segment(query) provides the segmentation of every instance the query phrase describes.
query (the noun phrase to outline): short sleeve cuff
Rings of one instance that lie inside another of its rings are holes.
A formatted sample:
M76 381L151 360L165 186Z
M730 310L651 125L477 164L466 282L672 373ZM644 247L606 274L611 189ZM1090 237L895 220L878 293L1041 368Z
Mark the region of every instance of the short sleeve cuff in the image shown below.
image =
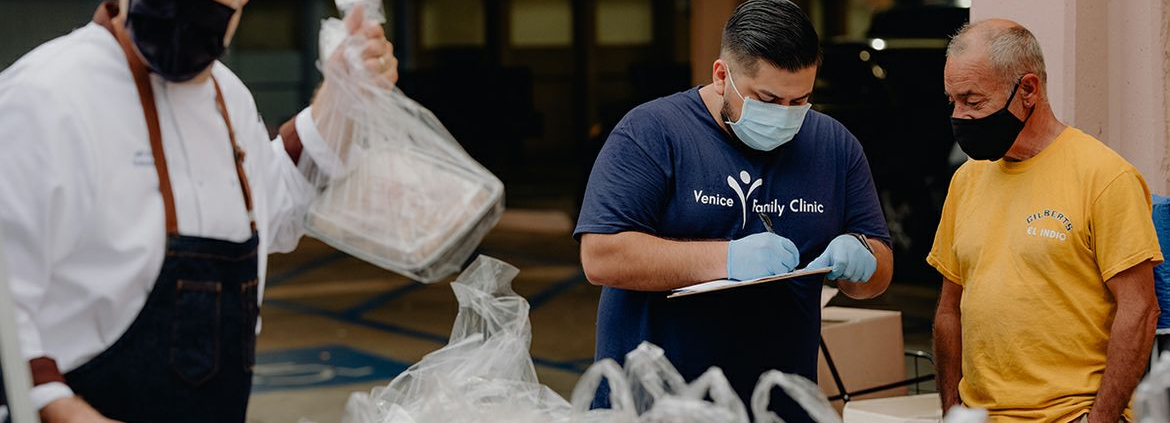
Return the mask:
M635 228L624 226L600 224L583 224L577 226L572 235L578 242L584 234L617 234L617 233L633 231L645 233L656 236L656 232L645 228Z
M324 139L312 117L311 106L299 113L295 119L295 128L303 148L303 152L307 154L319 170L327 176L337 175L344 168L340 158L334 153Z
M1163 256L1160 251L1154 250L1146 250L1130 256L1122 260L1115 264L1103 269L1101 273L1103 281L1108 281L1118 274L1146 261L1152 261L1155 266L1163 261Z
M927 263L934 268L947 279L959 285L963 285L963 282L961 278L956 272L944 265L940 259L933 253L926 258Z
M39 410L43 408L54 401L71 397L75 395L69 386L64 383L58 382L50 382L32 388L29 393L30 397L30 401L35 409Z

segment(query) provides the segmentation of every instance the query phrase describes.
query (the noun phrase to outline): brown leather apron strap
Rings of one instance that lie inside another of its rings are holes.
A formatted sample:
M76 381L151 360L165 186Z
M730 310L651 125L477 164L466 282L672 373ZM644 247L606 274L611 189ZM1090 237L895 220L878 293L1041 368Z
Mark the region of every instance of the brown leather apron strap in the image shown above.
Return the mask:
M136 85L139 98L147 125L154 163L159 182L159 188L163 199L166 223L166 230L168 235L179 235L175 203L167 163L162 143L160 124L149 75L149 69L136 55L133 49L128 35L125 30L117 25L113 25L112 21L107 21L102 24L112 32L117 39L126 57Z
M129 36L123 27L113 24L113 17L118 14L117 3L107 2L100 6L93 21L108 29L117 39L126 57L137 88L139 98L147 125L149 139L159 183L159 189L163 199L167 234L178 236L179 231L174 197L162 141L160 123L147 67L138 57L134 51ZM227 128L238 175L252 231L256 230L250 186L244 171L244 153L237 143L220 87L213 77L212 81L215 89L218 108Z
M252 230L256 232L256 225L254 215L253 204L250 185L244 170L245 151L238 145L234 131L228 112L220 86L214 76L211 77L216 94L217 107L223 119L228 130L230 140L233 150L237 173L241 187Z

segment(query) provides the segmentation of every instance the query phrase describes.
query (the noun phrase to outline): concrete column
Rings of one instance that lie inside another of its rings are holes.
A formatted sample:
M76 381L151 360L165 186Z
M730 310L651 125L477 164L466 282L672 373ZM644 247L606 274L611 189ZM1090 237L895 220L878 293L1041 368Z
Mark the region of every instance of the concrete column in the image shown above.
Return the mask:
M974 0L971 11L972 20L1000 17L1020 22L1037 36L1044 52L1049 77L1048 89L1053 108L1059 119L1100 139L1136 166L1142 173L1154 194L1170 194L1170 78L1170 44L1167 37L1170 30L1170 6L1163 0Z
M693 84L711 84L712 63L718 58L723 28L738 4L738 0L691 0L691 47L690 58Z

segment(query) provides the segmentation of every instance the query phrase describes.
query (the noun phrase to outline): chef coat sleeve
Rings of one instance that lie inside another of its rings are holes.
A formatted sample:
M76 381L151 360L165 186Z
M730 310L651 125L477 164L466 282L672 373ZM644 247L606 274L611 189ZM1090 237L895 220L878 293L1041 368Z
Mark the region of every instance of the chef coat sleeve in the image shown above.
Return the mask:
M53 91L23 80L20 84L0 80L0 151L0 243L13 297L21 353L32 363L35 388L30 393L35 406L40 408L54 400L73 395L49 353L43 349L41 334L34 317L51 311L41 309L42 301L52 281L51 274L55 262L69 256L94 209L92 163L83 123L70 113L68 103L57 100Z
M269 140L266 128L263 124L254 124L253 137L268 144L263 148L258 148L260 166L252 169L262 174L266 181L265 192L259 193L253 192L254 196L262 195L266 197L267 207L262 215L255 218L267 220L267 232L260 234L267 240L269 253L283 253L293 251L304 233L304 218L308 208L321 189L311 183L309 176L316 171L310 154L299 154L299 160L295 161L286 150L285 138L290 136L299 137L300 144L317 142L316 128L312 126L311 117L303 120L300 116L308 116L310 110L306 109L295 118L295 130L284 129L275 139ZM285 125L287 129L294 125Z

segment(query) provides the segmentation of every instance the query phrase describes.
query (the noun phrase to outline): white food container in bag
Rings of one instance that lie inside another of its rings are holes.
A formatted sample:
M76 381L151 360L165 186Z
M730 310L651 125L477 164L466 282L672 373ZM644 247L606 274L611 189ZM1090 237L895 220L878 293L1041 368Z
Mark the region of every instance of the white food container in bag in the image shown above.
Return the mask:
M378 85L357 66L330 62L322 66L330 89L324 101L330 102L329 116L314 117L336 160L314 156L327 171L325 189L309 208L305 222L308 234L350 255L425 283L436 282L458 271L502 215L504 186L499 179L468 155L433 114L398 90ZM334 48L348 45L340 22L333 18L322 25L322 57L329 57Z
M306 222L307 231L313 236L342 251L368 262L426 283L435 282L456 272L503 214L503 185L489 173L473 172L416 151L384 149L369 151L347 178L331 185L310 208ZM384 195L358 194L379 184Z

